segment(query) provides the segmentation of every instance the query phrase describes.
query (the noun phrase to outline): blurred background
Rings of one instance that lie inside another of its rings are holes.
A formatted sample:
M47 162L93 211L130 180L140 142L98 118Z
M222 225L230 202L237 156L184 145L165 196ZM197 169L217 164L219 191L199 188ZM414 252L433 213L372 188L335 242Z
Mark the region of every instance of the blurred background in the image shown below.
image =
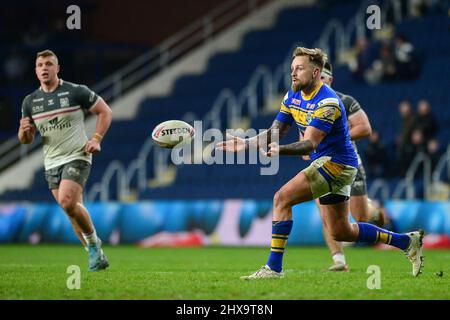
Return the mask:
M421 227L432 236L430 245L448 247L450 243L450 15L448 0L341 1L321 0L197 0L187 5L185 1L107 1L25 1L3 1L0 16L0 111L0 242L78 242L69 221L54 201L45 181L40 138L31 145L19 145L17 137L22 99L39 86L33 70L36 52L49 48L57 54L61 68L59 76L66 81L85 84L102 96L113 109L114 120L102 144L102 152L96 155L84 197L101 238L110 243L138 243L145 246L222 244L266 245L270 231L272 197L279 188L309 163L297 158L281 158L279 174L271 176L260 175L261 165L217 165L195 164L174 165L170 160L170 152L151 143L150 133L158 123L171 119L182 119L192 124L194 120L203 120L203 129L249 128L262 129L270 126L290 85L291 52L296 46L319 47L327 52L334 67L333 88L356 98L369 117L373 131L371 136L358 142L359 151L366 169L369 196L378 203L390 227L401 233ZM289 244L323 245L320 217L313 202L294 207L294 228ZM374 4L380 7L381 29L367 29L367 7ZM71 14L65 10L74 3L81 9L81 29L69 30L66 23ZM94 131L96 119L87 115L86 124L88 135ZM287 142L298 138L297 129L291 129Z

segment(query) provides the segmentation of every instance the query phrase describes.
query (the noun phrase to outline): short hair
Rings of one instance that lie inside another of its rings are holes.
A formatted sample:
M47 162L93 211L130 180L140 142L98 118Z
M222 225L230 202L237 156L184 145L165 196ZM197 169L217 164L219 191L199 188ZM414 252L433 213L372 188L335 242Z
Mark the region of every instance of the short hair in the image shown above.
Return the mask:
M327 56L321 49L317 48L312 49L303 47L298 47L294 50L293 54L293 58L300 56L307 56L309 57L309 61L318 66L322 71L325 61L327 61Z
M43 57L54 56L58 62L58 57L56 55L52 50L47 49L42 51L41 51L37 53L37 57L35 58Z

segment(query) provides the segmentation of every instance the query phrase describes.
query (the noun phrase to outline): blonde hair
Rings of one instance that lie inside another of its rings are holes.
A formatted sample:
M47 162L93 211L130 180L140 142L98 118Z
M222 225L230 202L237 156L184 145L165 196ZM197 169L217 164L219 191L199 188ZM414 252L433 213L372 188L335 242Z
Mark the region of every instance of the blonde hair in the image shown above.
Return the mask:
M35 58L43 57L54 56L57 61L58 61L58 57L56 55L52 50L47 49L42 51L41 51L37 53L37 57Z
M300 56L307 56L309 57L309 61L318 67L322 70L325 62L327 61L327 54L322 51L321 49L317 48L312 49L304 47L298 47L294 50L292 58L294 58Z

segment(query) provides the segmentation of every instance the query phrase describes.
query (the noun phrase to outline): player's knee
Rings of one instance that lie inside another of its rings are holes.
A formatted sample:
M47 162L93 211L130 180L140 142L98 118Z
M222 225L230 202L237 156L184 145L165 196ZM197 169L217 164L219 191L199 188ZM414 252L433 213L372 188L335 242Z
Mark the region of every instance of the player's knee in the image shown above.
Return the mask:
M284 193L280 190L275 193L273 202L276 209L284 209L290 206L287 198Z
M75 213L75 208L77 204L77 201L74 200L69 197L63 197L60 201L60 203L59 203L62 209L70 216L74 215Z

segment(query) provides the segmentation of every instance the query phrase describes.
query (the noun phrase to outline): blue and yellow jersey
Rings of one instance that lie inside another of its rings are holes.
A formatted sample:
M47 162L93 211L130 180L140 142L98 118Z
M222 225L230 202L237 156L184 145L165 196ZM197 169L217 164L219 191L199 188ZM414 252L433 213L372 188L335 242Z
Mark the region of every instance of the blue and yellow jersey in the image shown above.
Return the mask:
M351 142L345 108L342 102L334 91L329 87L320 82L320 84L311 94L306 96L300 91L295 93L291 90L286 94L281 105L281 108L275 120L291 125L294 120L303 136L308 125L328 133L317 147L315 151L310 154L311 161L324 156L330 156L332 162L352 166L358 168L358 162L356 154Z

